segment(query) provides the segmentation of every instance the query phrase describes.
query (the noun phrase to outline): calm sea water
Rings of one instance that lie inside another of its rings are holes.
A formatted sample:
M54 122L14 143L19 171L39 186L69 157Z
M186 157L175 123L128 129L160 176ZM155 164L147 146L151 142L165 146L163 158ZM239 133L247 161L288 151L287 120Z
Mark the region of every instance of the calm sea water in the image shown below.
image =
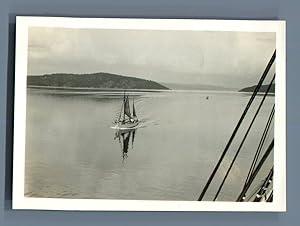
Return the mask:
M242 93L198 92L164 92L130 93L130 100L134 99L138 116L141 122L137 129L128 133L119 133L111 127L121 108L122 96L110 93L84 92L71 92L29 89L27 99L26 152L25 185L25 195L32 197L128 199L157 200L197 200L207 180L222 152L250 96ZM218 200L234 201L237 197L245 179L274 101L274 97L268 97L220 194ZM247 117L230 150L211 185L204 200L212 199L225 173L258 104L262 97L258 97ZM259 185L266 176L273 164L273 156L270 156L254 182L249 193ZM273 136L273 125L267 140L269 144Z

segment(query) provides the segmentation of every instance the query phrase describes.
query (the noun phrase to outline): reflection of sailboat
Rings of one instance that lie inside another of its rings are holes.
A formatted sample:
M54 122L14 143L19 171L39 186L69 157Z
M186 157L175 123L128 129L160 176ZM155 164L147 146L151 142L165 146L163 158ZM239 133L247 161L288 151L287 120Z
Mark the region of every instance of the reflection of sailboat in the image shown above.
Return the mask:
M123 159L127 157L128 155L128 149L130 144L130 137L131 139L131 143L133 149L133 144L134 142L136 129L131 129L129 130L118 130L115 135L115 139L118 138L121 146L123 157Z
M129 129L133 128L139 124L139 121L137 116L136 113L134 102L133 101L132 108L132 115L131 115L129 99L128 95L126 96L124 91L123 105L122 103L122 105L118 120L115 121L116 125L118 129Z

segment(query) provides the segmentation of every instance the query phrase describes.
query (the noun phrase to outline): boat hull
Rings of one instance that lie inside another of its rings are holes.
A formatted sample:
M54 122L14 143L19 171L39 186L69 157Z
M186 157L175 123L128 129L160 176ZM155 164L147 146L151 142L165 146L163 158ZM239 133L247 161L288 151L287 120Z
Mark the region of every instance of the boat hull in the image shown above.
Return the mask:
M125 129L131 129L136 127L139 123L140 122L129 122L131 123L127 122L129 123L120 123L116 124L117 129L122 129L120 130Z

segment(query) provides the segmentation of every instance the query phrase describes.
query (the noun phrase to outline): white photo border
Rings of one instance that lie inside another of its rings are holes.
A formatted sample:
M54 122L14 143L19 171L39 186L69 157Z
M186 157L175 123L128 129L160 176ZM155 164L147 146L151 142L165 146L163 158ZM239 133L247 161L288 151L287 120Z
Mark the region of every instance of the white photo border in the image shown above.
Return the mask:
M16 21L15 83L14 129L13 152L13 196L12 205L13 209L65 210L98 211L240 211L263 212L282 212L286 211L286 52L285 21L228 20L176 19L130 19L108 18L82 18L60 17L41 17L17 16ZM273 202L269 203L265 202L227 202L219 201L215 202L209 201L164 201L130 200L86 199L42 198L33 198L25 197L24 193L25 171L25 145L27 73L28 33L29 27L52 27L75 28L114 29L157 30L184 30L207 31L226 31L249 32L276 32L276 89L275 102L276 106L274 135L275 139L274 154L274 184L273 182L274 195Z

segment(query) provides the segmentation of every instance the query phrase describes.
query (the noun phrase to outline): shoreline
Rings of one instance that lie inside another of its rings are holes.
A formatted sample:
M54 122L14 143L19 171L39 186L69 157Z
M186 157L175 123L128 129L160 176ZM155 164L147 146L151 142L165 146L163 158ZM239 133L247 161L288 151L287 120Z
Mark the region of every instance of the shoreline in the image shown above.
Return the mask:
M106 92L117 93L123 93L124 91L129 92L147 92L154 93L161 92L170 93L176 92L197 93L208 93L206 92L215 93L243 93L236 90L196 90L188 89L184 90L176 89L130 89L110 88L104 88L84 87L68 87L48 86L35 86L29 85L28 84L27 89L38 90L60 91L80 92L84 92L86 93L91 92L95 93L98 92L102 93Z

